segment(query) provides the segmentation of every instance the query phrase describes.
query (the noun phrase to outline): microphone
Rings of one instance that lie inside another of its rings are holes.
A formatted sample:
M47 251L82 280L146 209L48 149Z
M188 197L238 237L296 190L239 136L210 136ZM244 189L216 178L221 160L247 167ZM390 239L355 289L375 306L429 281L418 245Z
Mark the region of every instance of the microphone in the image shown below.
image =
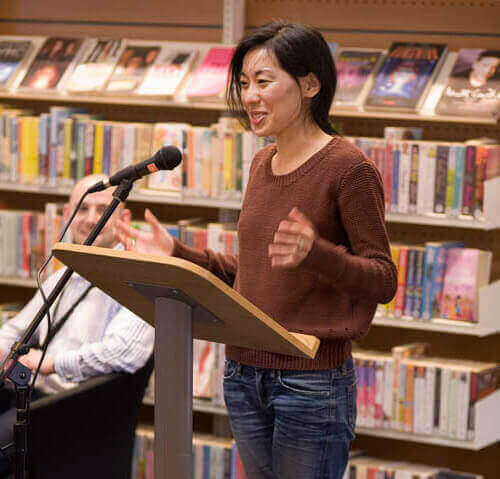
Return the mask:
M96 183L87 190L87 193L93 193L101 191L109 187L118 185L125 179L135 181L151 173L154 173L160 170L171 170L178 166L182 160L182 155L179 149L173 146L165 146L160 149L150 158L139 163L124 168L111 176L107 180Z

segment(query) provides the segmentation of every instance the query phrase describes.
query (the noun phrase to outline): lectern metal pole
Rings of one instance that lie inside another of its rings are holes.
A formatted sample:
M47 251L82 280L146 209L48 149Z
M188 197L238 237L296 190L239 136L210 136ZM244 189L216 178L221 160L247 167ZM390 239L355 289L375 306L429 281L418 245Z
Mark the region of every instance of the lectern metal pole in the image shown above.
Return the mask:
M156 298L155 303L155 412L154 416L155 428L155 478L162 479L192 479L192 429L193 363L192 308L187 304L179 300L168 298Z

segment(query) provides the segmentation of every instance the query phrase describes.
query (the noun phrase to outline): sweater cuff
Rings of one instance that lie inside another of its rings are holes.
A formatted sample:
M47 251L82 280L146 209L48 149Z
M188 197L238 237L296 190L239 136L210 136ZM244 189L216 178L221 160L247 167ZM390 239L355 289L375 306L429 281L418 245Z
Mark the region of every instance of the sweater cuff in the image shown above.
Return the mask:
M65 381L72 382L79 382L83 380L80 370L78 366L78 351L70 351L66 352L57 354L54 359L54 365L56 373Z
M208 263L207 262L207 258L205 252L188 246L183 243L176 238L174 238L174 246L172 256L180 258L191 262L206 268Z
M302 263L305 268L321 275L331 281L336 281L341 277L345 270L347 264L346 259L347 249L341 245L336 245L322 238L316 238L313 243L312 249Z

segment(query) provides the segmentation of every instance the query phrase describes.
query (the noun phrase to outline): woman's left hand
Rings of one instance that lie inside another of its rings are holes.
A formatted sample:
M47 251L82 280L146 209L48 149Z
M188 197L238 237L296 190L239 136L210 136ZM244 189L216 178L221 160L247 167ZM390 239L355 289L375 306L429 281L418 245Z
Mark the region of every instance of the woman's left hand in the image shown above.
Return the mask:
M278 229L274 235L273 243L269 245L268 253L271 259L271 266L274 268L290 268L297 267L307 256L312 248L316 236L316 232L313 223L295 206L290 212L287 218L280 222Z

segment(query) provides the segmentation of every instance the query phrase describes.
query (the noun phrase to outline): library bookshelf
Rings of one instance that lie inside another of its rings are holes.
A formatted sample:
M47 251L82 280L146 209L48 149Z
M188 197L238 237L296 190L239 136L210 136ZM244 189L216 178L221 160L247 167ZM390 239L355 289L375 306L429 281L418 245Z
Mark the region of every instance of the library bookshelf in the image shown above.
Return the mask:
M391 41L424 41L428 37L448 44L450 50L461 48L498 48L500 8L495 2L430 2L397 0L392 2L347 0L343 2L247 0L247 30L286 13L287 20L304 22L318 27L328 40L347 46L387 48ZM423 216L389 213L386 217L391 241L414 243L444 239L463 239L468 246L492 250L494 255L491 284L481 290L479 323L473 325L457 324L441 320L423 321L376 317L369 335L359 343L361 347L384 350L407 340L429 341L433 356L446 355L453 346L457 358L500 362L499 311L500 249L500 178L485 183L484 219L479 220L459 217ZM140 12L125 8L118 11L110 0L89 0L81 10L61 0L40 3L33 0L8 0L0 5L0 34L74 35L76 25L80 36L102 36L213 44L221 38L220 2L193 1L193 8L155 0L142 5ZM479 402L476 424L477 438L473 441L459 441L436 437L410 434L398 431L358 428L358 442L365 451L387 459L420 462L480 473L487 479L497 478L499 416L499 391ZM224 111L223 104L150 99L76 95L39 95L24 93L0 93L0 102L30 108L36 114L53 105L83 105L91 113L100 113L108 119L146 122L177 121L206 126L215 121ZM499 120L436 116L428 113L420 114L351 111L333 109L333 117L345 135L382 137L384 126L422 126L425 140L459 141L486 136L500 138ZM215 210L238 210L241 203L167 196L149 191L134 191L128 201L137 211L145 205L161 207L160 219L168 222L171 210L190 211L193 207L213 218ZM36 210L51 197L63 201L69 195L69 188L51 188L40 185L23 185L0 182L0 209L17 209L20 201ZM27 300L36 284L31 278L0 278L0 299L7 301L13 290L23 290ZM212 406L201 400L194 400L196 414L213 415L225 420L225 409Z

